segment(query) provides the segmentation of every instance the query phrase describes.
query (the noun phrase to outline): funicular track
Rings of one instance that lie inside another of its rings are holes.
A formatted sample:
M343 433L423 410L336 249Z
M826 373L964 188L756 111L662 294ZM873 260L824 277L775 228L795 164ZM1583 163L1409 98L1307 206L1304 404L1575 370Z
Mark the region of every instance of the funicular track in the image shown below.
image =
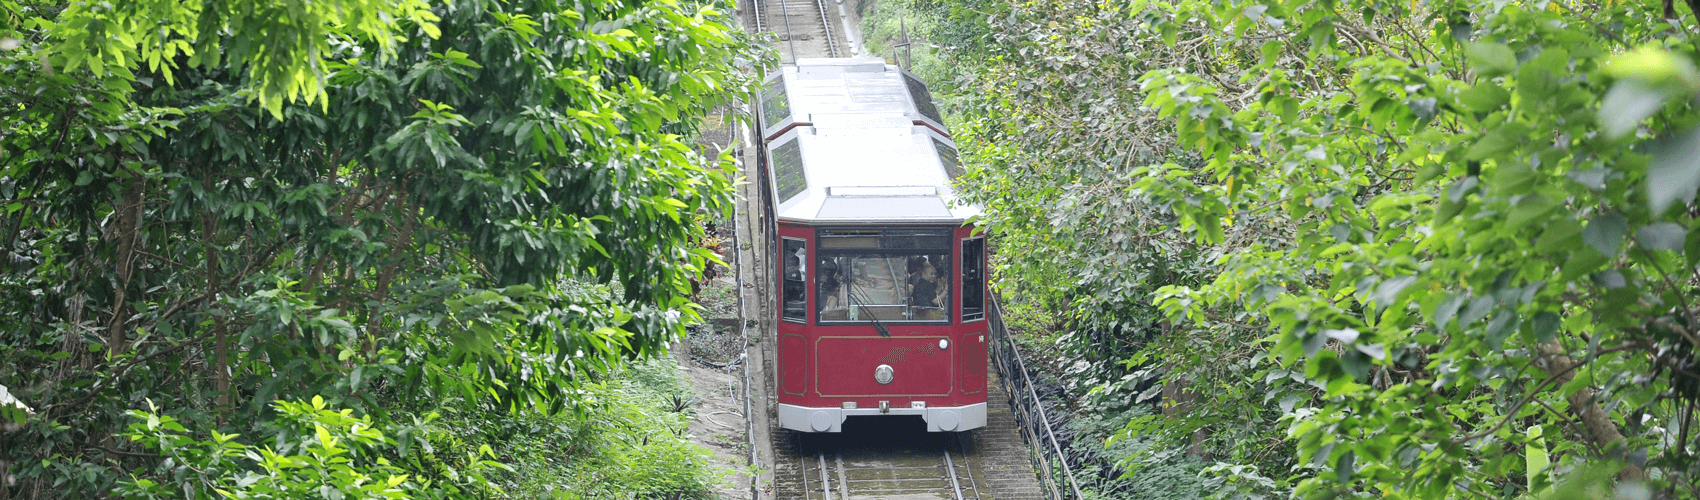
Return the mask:
M835 33L833 26L833 15L827 7L827 0L746 0L749 7L750 25L756 32L771 32L779 37L775 48L780 52L782 63L790 64L800 57L841 57L850 55L842 48L841 34Z
M950 434L927 434L916 425L910 428L866 430L886 434L888 439L869 440L855 434L806 435L799 433L789 434L796 442L801 498L822 500L862 498L939 498L957 500L980 500L985 486L975 479L974 472L958 436Z

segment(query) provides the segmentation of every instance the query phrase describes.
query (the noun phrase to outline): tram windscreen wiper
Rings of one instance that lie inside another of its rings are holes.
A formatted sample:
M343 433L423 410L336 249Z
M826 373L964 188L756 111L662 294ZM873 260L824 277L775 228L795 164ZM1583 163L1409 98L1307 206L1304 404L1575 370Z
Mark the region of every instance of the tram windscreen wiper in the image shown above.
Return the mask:
M859 300L864 303L868 302L866 298L862 296L857 286L855 277L852 275L847 284L849 291L849 306L853 311L862 306L858 305L858 297L863 297ZM869 318L878 332L884 337L891 337L890 332L877 317L873 312L864 309L864 311L869 313Z

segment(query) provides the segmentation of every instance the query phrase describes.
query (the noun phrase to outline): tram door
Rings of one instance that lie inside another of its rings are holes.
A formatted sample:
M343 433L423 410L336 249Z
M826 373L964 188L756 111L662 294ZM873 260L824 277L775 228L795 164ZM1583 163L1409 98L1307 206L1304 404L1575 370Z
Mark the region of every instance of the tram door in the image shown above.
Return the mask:
M803 397L807 394L812 364L811 347L807 337L808 312L812 309L808 301L808 281L813 254L809 244L811 229L781 226L779 302L781 307L777 330L779 378L782 400Z

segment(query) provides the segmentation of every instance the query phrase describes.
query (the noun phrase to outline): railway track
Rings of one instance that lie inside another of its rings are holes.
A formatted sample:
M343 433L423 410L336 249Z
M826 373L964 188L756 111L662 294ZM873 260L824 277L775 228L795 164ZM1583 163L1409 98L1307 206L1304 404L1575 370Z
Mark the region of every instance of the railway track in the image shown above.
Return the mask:
M927 433L919 420L912 422L874 422L856 429L847 424L843 434L813 434L789 433L782 435L791 441L786 458L791 464L779 464L786 472L779 497L815 500L892 499L917 499L978 500L991 498L986 480L975 473L975 462L961 436L950 433Z
M778 35L777 49L784 64L794 63L797 58L826 57L843 57L851 55L844 48L843 30L834 30L836 13L828 8L828 0L748 0L753 7L752 26L759 32L771 32Z

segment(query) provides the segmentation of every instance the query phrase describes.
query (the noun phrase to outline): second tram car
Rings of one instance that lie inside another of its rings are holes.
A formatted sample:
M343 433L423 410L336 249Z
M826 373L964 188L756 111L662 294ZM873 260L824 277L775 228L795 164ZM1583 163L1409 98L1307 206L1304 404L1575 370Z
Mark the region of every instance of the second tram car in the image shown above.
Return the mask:
M766 192L774 214L778 275L776 388L780 426L804 432L838 432L848 416L920 415L931 432L967 431L986 425L988 348L985 243L966 222L981 210L956 201L950 180L961 173L953 143L922 81L878 58L799 59L769 81L761 100L768 175Z

